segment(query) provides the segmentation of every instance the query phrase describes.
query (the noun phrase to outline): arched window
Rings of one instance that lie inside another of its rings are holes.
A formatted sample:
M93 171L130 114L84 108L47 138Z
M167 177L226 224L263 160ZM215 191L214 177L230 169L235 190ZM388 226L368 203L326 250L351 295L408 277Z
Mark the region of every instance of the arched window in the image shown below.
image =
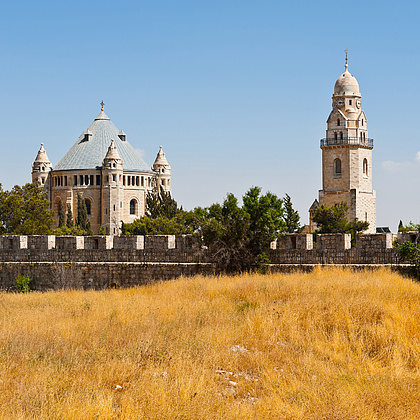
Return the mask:
M340 126L340 119L337 119L337 126Z
M340 132L340 140L343 140L343 132Z
M130 202L130 215L136 215L137 205L137 203L135 199L132 199Z
M341 160L337 158L337 159L334 160L334 175L341 175L342 172L341 167Z
M368 162L366 158L363 161L363 174L367 176L368 176Z
M63 209L62 203L60 199L58 198L56 201L56 206L55 211L57 216L59 215L60 209L60 208Z
M338 137L337 133L334 133L334 139L337 140L338 138Z
M85 203L88 217L89 216L91 216L91 201L89 199L85 199Z

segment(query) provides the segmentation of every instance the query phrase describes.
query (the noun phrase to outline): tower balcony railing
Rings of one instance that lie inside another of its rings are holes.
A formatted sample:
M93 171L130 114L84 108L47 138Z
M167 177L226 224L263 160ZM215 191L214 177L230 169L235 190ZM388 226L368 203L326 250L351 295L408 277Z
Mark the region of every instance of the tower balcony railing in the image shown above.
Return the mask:
M320 140L320 147L329 146L330 146L353 145L367 147L372 147L373 149L373 139L371 138L365 138L349 137L347 138L324 138Z

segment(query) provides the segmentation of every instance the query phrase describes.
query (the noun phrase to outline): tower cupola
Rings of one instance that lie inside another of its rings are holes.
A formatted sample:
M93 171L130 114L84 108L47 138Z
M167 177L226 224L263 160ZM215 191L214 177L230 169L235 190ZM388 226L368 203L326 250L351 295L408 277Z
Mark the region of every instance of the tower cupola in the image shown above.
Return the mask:
M345 95L360 96L359 85L356 79L348 70L348 65L346 62L345 67L345 71L337 80L334 87L334 96L341 96Z

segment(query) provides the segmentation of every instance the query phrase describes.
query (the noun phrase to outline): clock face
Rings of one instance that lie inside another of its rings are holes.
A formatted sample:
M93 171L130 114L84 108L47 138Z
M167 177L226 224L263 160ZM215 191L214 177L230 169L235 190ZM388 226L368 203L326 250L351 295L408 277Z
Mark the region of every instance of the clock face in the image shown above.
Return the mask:
M357 100L356 103L356 107L359 108L361 107L361 100Z
M340 108L344 106L345 104L345 102L343 98L339 98L335 100L337 101L335 102L337 107Z

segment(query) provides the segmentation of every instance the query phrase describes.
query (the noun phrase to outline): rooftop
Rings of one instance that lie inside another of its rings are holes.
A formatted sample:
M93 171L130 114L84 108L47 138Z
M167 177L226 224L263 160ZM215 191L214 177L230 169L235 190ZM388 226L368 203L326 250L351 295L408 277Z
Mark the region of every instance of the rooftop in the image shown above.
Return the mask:
M119 136L120 132L111 121L109 117L102 110L85 132L80 136L76 142L53 169L54 171L71 170L78 170L101 169L103 160L107 153L112 139L114 139L114 143L119 155L123 162L123 169L127 171L148 172L153 172L140 155L127 140L121 140Z

